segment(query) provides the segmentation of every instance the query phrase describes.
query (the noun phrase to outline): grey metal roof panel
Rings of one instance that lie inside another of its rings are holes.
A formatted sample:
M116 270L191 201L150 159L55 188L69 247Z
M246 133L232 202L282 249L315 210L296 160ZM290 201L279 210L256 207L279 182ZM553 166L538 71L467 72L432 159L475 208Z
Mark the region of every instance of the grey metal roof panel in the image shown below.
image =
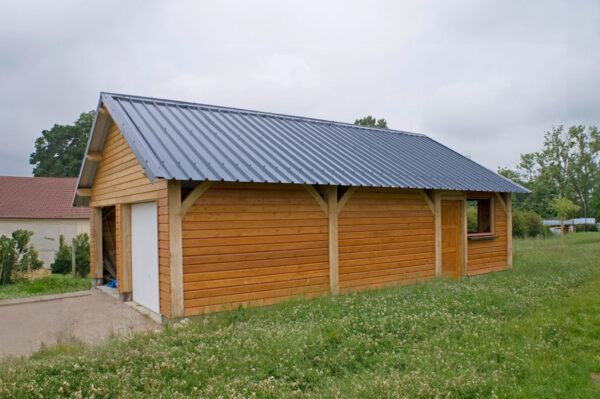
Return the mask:
M400 131L365 127L330 121L177 101L102 92L100 101L107 109L150 179L205 180L251 182L323 184L505 192L525 193L529 191L424 135ZM82 166L81 183L84 175Z

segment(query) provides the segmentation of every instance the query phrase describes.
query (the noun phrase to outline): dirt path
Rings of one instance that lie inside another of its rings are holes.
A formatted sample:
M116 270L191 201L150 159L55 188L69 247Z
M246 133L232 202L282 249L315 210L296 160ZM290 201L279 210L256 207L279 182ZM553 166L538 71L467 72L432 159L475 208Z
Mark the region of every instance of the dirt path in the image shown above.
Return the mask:
M133 331L137 332L160 329L160 325L134 310L129 306L102 292L93 289L78 296L63 295L58 299L41 302L29 302L0 306L0 359L9 356L27 356L40 349L44 345L50 345L62 342L66 343L78 340L87 344L95 344L115 335L123 335Z

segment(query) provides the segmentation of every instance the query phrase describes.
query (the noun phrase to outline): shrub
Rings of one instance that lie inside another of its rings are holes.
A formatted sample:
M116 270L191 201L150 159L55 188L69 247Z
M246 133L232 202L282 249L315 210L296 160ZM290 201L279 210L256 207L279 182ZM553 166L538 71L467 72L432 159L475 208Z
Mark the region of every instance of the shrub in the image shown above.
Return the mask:
M0 236L0 283L3 284L10 282L12 275L16 259L16 252L13 240L5 235Z
M467 221L468 227L467 225L468 232L478 231L477 230L478 224L478 220L477 207L469 206L467 208Z
M75 238L76 244L76 251L75 255L76 259L76 274L82 277L87 275L89 271L89 257L90 251L88 234L84 233L79 235ZM51 266L52 273L63 274L67 274L72 272L72 246L66 245L64 238L61 234L60 239L59 248L55 256L55 259Z
M552 233L543 225L541 217L538 214L531 210L513 210L513 236L518 237L531 237L546 236Z
M576 225L575 227L575 231L578 232L594 232L598 231L597 225L595 224L586 224L585 226L583 225Z
M18 271L29 271L38 269L44 264L39 259L38 253L30 242L30 239L34 232L20 229L13 232L10 238L5 235L0 236L0 284L12 282L13 272Z

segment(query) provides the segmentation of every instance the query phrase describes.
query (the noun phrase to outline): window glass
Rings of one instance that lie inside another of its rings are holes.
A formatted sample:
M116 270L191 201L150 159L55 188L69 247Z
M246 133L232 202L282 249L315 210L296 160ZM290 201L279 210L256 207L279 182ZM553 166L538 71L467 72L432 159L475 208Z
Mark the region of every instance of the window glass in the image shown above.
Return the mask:
M491 233L491 208L489 199L478 199L476 200L467 200L467 227L468 233L474 234L475 233Z

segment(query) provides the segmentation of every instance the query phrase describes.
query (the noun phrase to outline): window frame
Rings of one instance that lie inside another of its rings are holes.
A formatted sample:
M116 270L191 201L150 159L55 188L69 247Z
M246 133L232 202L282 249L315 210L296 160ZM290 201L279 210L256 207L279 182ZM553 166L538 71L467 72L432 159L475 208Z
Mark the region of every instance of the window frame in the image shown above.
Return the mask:
M471 194L467 195L466 204L468 210L469 201L488 201L489 205L489 231L483 232L469 232L467 226L467 237L470 239L477 239L494 238L496 237L495 232L496 232L495 225L495 203L493 195ZM468 214L466 217L468 218ZM468 226L468 220L467 223Z

